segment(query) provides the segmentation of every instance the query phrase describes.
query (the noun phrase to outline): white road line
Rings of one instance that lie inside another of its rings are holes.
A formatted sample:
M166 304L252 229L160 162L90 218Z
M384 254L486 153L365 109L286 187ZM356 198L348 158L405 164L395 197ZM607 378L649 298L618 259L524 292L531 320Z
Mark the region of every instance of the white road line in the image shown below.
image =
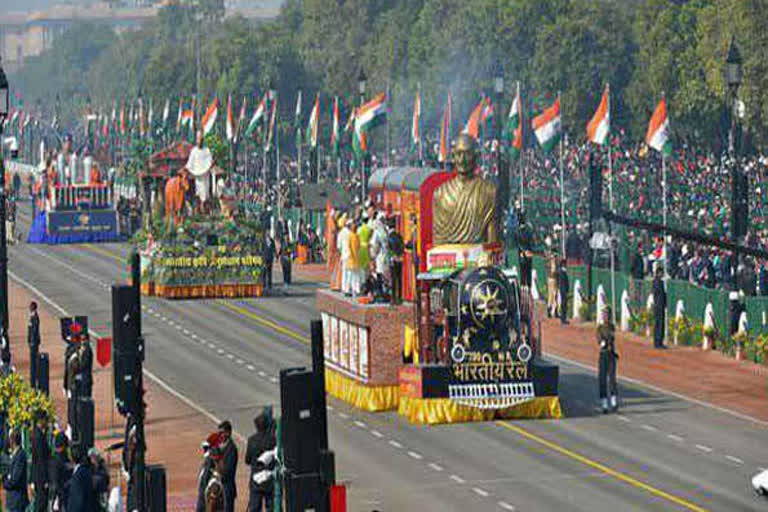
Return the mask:
M485 489L475 487L474 489L473 487L473 491L480 496L484 497L488 497L489 495L488 491L483 490Z
M764 426L768 426L768 421L758 419L742 413L701 400L686 396L682 394L647 383L643 381L622 375L617 378L621 382L626 382L649 389L656 392L670 396L698 405L750 422ZM549 352L544 352L544 355L548 358L574 366L593 373L597 373L596 367L580 363L567 358L558 356Z
M423 456L417 452L409 451L408 454L411 458L413 458L417 460L422 460L423 458Z
M713 451L713 449L707 446L696 444L695 447L700 450L705 452L709 453Z
M227 354L227 358L234 361L235 357L234 355L230 353L231 354Z
M510 511L515 511L516 509L514 506L509 504L509 503L503 501L499 501L498 504L500 508Z
M682 442L685 440L681 437L673 434L671 434L667 435L668 438L678 442Z
M657 431L659 430L655 427L647 424L643 424L642 426L641 424L641 428L645 429L645 430L653 432Z
M730 455L726 455L725 458L737 464L743 464L744 462L743 460L736 457Z
M255 367L252 365L247 365L246 368L250 371L255 371Z
M367 426L364 422L357 420L353 422L355 423L354 424L360 428L364 428L363 429L367 428Z
M276 377L270 377L270 382L275 383L279 382L278 381L278 378Z
M189 336L191 334L189 330L187 329L183 329L183 331L182 331L185 335Z
M222 349L220 347L217 351L218 354L222 355L226 352Z
M243 365L244 363L245 362L241 359L237 359L236 362L239 365Z
M443 467L435 463L430 463L429 466L430 468L434 470L434 471L441 472L443 471Z
M333 411L334 409L335 408L331 405L326 405L326 409L329 411Z
M258 373L260 377L266 378L267 376L266 372L262 370L261 369Z
M623 415L616 415L616 418L624 422L631 422L632 420Z
M160 318L162 321L166 321L168 320L167 317L161 315Z
M389 444L395 448L399 449L403 448L403 445L398 442L394 440L390 440L389 443Z
M464 484L465 482L465 480L459 476L454 474L450 476L450 479L460 484Z
M182 326L180 324L176 324L174 325L177 330L182 330Z
M371 434L378 438L380 438L384 437L383 434L376 430L371 430Z
M349 415L343 412L340 412L338 413L341 418L347 420L345 419L349 419Z
M145 368L142 372L166 391L198 412L210 420L216 425L221 423L221 419L173 388L164 381ZM8 271L9 276L35 294L52 307L61 313L65 317L71 317L72 315L37 288L17 275L13 271ZM237 432L232 433L241 442L245 442L246 438ZM89 329L94 338L101 337L96 331Z

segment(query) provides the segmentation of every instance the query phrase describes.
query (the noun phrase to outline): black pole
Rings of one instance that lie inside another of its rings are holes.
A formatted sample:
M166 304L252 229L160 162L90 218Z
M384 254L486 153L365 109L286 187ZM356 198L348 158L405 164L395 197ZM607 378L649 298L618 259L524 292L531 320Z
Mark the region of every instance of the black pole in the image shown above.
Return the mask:
M2 293L2 299L0 302L0 312L3 331L10 344L10 337L8 333L9 322L8 315L8 282L7 267L8 261L7 257L6 226L6 188L5 175L4 156L0 148L0 293ZM5 121L4 117L0 116L0 141L2 140L4 120Z
M140 258L138 251L131 253L131 263L132 283L135 289L135 294L137 318L137 331L140 335L137 341L138 351L138 365L136 390L138 394L136 398L137 408L136 414L137 418L136 433L137 437L136 450L136 477L133 483L134 499L137 510L141 511L146 510L145 481L145 453L146 449L144 431L145 412L143 394L143 363L145 355L143 338L141 328L141 313Z

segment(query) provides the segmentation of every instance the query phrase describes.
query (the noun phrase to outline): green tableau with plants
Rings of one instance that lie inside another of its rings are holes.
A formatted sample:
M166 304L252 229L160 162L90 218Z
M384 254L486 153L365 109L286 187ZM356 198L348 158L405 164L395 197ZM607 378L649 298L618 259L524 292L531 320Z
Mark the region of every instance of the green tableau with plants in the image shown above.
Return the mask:
M264 232L258 219L243 215L238 215L231 219L222 216L196 215L185 219L178 230L166 236L163 225L152 226L152 231L143 230L138 232L133 239L133 247L140 255L143 293L178 298L199 298L213 296L245 296L255 294L256 287L260 290L263 268L263 248ZM186 290L179 293L165 293L170 290Z

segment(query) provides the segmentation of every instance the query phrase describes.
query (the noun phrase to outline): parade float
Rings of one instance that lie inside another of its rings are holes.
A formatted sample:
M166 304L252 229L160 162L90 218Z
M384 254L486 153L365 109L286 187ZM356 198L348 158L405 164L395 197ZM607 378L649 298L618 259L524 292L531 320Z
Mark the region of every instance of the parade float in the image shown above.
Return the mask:
M41 192L27 240L28 243L52 244L112 242L121 240L115 203L111 189L102 175L99 164L91 157L83 158L81 162L73 155L68 161L67 171L62 173L62 177L66 174L68 179L60 178L52 171L49 176L42 172L38 179Z
M323 324L327 391L337 398L368 411L396 410L411 423L432 424L490 420L500 418L558 418L562 415L558 395L559 368L541 358L541 339L533 335L534 310L528 289L520 287L516 277L501 269L503 245L500 241L495 183L475 176L476 153L473 139L463 135L457 142L454 155L456 173L424 168L383 168L374 173L369 181L370 198L376 210L385 212L409 248L403 257L402 288L405 301L402 305L364 303L328 289L318 291L316 300Z
M134 249L139 253L142 277L141 288L143 294L173 299L256 297L262 295L262 252L264 233L260 219L246 215L244 209L238 208L234 193L220 181L217 188L212 187L216 177L226 175L214 162L214 151L181 142L168 147L151 156L146 170L140 176L142 191L149 199L151 220L133 238Z

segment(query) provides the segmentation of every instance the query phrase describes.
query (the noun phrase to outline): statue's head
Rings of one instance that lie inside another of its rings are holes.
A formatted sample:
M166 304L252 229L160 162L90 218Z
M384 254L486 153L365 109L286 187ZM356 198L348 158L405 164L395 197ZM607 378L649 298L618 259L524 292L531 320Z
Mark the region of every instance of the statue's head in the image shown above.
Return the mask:
M475 139L469 134L461 133L457 139L453 147L452 156L454 166L458 174L464 176L472 176L476 167L477 156L476 143Z

